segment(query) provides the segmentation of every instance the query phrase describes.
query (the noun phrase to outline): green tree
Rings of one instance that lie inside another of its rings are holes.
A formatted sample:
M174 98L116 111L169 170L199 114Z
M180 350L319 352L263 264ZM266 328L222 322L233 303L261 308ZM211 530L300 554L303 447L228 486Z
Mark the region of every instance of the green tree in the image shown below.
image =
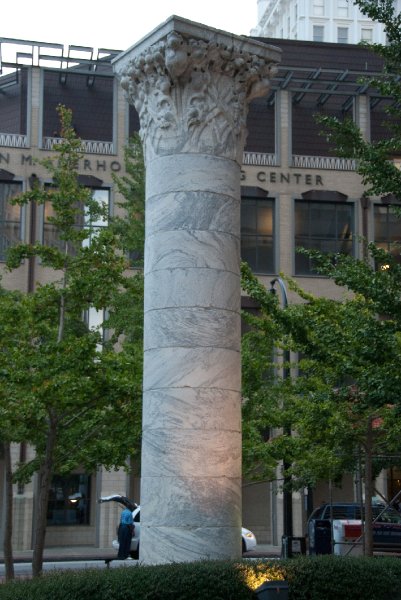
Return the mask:
M23 442L29 429L29 423L21 420L19 416L26 407L29 390L29 378L25 369L24 355L19 352L20 347L25 346L25 351L29 349L30 344L28 323L29 309L24 295L18 292L7 291L0 286L0 382L0 440L3 450L5 469L5 526L3 543L5 560L5 572L7 580L14 578L14 571L12 547L13 497L13 479L11 453L11 443L16 441Z
M15 351L18 355L20 369L27 377L25 403L18 406L18 418L26 425L23 438L35 448L35 458L17 469L13 479L29 480L36 471L38 478L37 518L35 524L32 570L34 575L40 574L42 569L49 492L52 474L65 473L80 465L91 471L101 464L107 468L125 466L127 457L137 452L139 429L141 375L136 353L126 351L123 345L116 349L112 343L103 344L99 331L91 330L84 322L83 315L92 309L100 311L118 304L118 296L125 290L127 263L122 250L121 236L111 227L98 225L103 221L106 226L107 208L98 203L90 191L78 184L77 170L81 144L72 127L70 111L61 106L59 110L62 129L62 141L57 147L57 158L43 161L53 179L53 186L42 190L38 186L16 199L21 205L34 201L39 204L51 203L53 215L49 219L58 234L60 242L58 246L19 244L10 250L7 264L10 269L18 268L23 260L32 256L40 257L42 267L53 273L53 281L39 287L25 299L29 304L23 336L16 333Z
M263 461L268 465L280 458L290 464L293 483L299 486L312 485L319 479L340 479L344 472L355 468L357 459L362 452L365 474L366 522L366 553L372 552L371 503L373 477L382 467L399 461L399 383L398 368L400 349L400 267L391 255L365 242L367 250L365 262L339 255L330 257L310 252L318 271L349 291L350 295L341 303L307 294L289 280L289 284L299 296L299 303L282 310L274 297L263 289L247 268L243 268L243 288L261 304L261 324L256 319L254 326L259 332L262 350L273 341L263 333L263 328L273 336L275 345L279 348L301 353L299 377L269 382L266 377L257 377L243 411L251 412L252 422L258 425L252 431L260 441L247 444L258 449L262 464L254 473L263 472ZM355 0L355 4L370 18L384 23L388 42L385 46L375 44L370 47L384 59L383 74L368 81L382 96L392 99L387 109L388 137L373 143L366 141L354 121L322 116L318 118L339 156L356 159L358 172L367 188L366 195L392 194L401 198L401 173L392 160L401 152L401 16L396 13L394 0ZM260 434L263 429L255 416L270 415L264 425L286 428L290 422L296 432L294 436L278 435L263 444ZM253 354L260 351L257 334L253 333L253 349L244 353L245 362L254 361ZM244 394L248 393L247 373L253 372L246 363L244 369ZM385 270L376 270L374 266L385 265ZM244 339L245 346L251 341Z
M125 175L121 177L113 173L113 179L118 191L124 199L122 202L117 202L117 206L123 209L123 216L115 216L112 220L111 224L115 233L121 238L124 251L129 255L131 264L141 273L143 265L143 260L145 236L144 220L145 206L145 183L146 175L142 145L139 134L135 133L130 139L124 150L124 161Z
M139 135L135 134L130 139L124 151L124 165L126 174L122 178L114 174L113 179L120 194L123 198L123 202L117 202L117 206L122 209L122 214L113 217L110 222L111 229L121 241L121 247L124 254L128 256L130 270L125 272L124 281L113 296L108 308L108 320L107 325L111 334L105 348L110 350L117 344L123 349L125 356L129 357L130 368L135 375L136 395L141 398L142 392L143 345L143 318L144 278L143 267L145 232L145 180L146 176L142 145ZM137 460L138 469L140 464L141 416L141 404L137 409L135 422L137 434L135 438L137 443L135 455Z
M391 193L400 198L401 194L401 172L394 164L392 157L400 155L401 151L401 14L397 14L395 3L391 0L355 0L354 2L367 17L384 24L387 40L387 45L373 44L367 45L384 59L383 73L378 77L371 78L366 81L384 97L391 99L391 104L387 105L385 125L388 131L388 136L373 143L365 140L357 124L350 119L342 121L334 117L319 116L318 120L324 127L324 134L333 144L337 155L346 158L355 158L357 162L357 171L362 177L363 183L368 186L366 195L379 195Z
M354 2L367 17L384 24L387 41L386 45L370 44L371 49L382 57L384 62L383 72L380 76L368 80L371 86L377 89L382 96L391 100L386 109L385 124L389 133L386 138L375 142L366 141L355 123L350 120L340 123L337 119L327 118L318 119L325 127L325 134L332 140L338 155L349 158L355 158L357 162L357 170L367 188L366 195L376 195L391 194L401 199L401 173L394 163L393 158L400 155L401 145L401 14L396 12L396 4L391 0L355 0ZM352 275L351 289L370 298L377 310L377 316L395 323L397 319L397 299L400 292L400 282L398 278L398 268L391 256L381 252L371 244L370 249L370 258L376 261L377 266L384 265L390 270L389 278L377 276L373 277L368 265L347 265L347 277L330 272L339 280L349 285L351 271ZM366 281L373 282L377 288L366 289ZM324 267L329 272L330 268L327 263ZM393 208L398 214L400 209ZM397 430L394 422L391 426ZM371 436L376 437L371 431Z
M400 376L398 366L401 356L400 288L401 268L393 262L392 268L377 271L366 262L342 255L336 256L336 260L316 252L311 253L320 273L332 278L336 283L353 293L342 301L319 298L304 292L289 278L288 285L300 297L298 302L281 309L277 299L258 282L247 266L242 266L243 289L260 304L260 317L252 324L260 333L261 346L268 344L300 354L299 373L284 380L278 378L272 385L262 377L248 385L246 364L244 370L244 390L251 388L252 424L256 423L252 445L263 450L262 426L276 428L275 436L269 439L259 458L274 466L281 459L290 465L289 474L296 489L313 486L321 479L340 481L343 473L355 471L361 459L364 469L366 516L365 547L368 554L372 553L371 498L373 494L373 479L383 467L400 462ZM387 261L392 257L372 247L371 252ZM290 423L295 433L292 437L285 434ZM256 342L252 354L259 354L259 346ZM255 413L264 417L260 423L255 418ZM377 318L385 313L386 319Z

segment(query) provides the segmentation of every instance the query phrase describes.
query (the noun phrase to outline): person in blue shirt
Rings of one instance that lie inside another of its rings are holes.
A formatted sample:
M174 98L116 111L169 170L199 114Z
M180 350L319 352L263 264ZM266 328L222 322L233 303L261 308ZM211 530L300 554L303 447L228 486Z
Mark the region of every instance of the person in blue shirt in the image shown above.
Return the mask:
M119 541L118 559L123 560L131 558L130 555L131 541L134 531L132 512L126 507L121 513L120 522L118 529L118 543Z

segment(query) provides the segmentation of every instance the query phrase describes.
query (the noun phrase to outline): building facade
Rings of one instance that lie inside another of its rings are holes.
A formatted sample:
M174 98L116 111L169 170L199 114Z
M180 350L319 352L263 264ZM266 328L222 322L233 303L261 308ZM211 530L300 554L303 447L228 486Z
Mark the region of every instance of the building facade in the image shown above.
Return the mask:
M303 288L318 295L340 298L343 292L327 279L316 275L308 261L294 250L299 246L362 256L357 236L363 236L388 249L401 237L401 228L391 212L388 198L367 199L353 161L338 158L319 130L313 116L316 112L355 119L367 139L374 140L387 135L382 123L386 106L391 102L360 81L360 76L380 72L381 60L363 47L289 40L265 39L283 50L282 61L268 97L252 101L248 117L248 139L243 157L241 247L242 256L267 287L279 271L294 276ZM31 187L33 177L50 184L46 171L34 161L48 156L58 139L57 104L62 103L72 109L75 129L83 141L84 155L79 167L80 180L108 204L113 215L118 199L112 177L113 173L124 174L123 150L129 136L138 129L138 116L128 104L111 70L110 62L118 51L100 50L96 56L89 48L63 47L21 41L14 57L0 66L11 71L0 78L0 261L4 262L6 249L17 241L51 240L53 233L46 211L39 207L16 208L8 202L11 197ZM98 504L99 496L118 493L140 500L139 480L135 468L130 476L123 471L109 473L101 469L96 473L73 472L69 477L54 477L48 515L47 545L90 545L109 548L114 535L119 509L111 503ZM243 524L255 532L259 542L279 546L283 531L283 501L278 482L243 482ZM32 523L35 518L35 478L32 483L15 488L14 548L22 550L32 548ZM19 270L3 274L3 285L28 293L51 276L35 261L26 261ZM304 494L293 494L294 535L305 533L307 503ZM333 491L333 500L355 500L358 487L351 475L345 479L342 489ZM401 474L395 470L382 475L379 484L386 495L398 489ZM24 445L14 445L14 461L29 460L32 450ZM313 504L329 498L328 484L323 483L314 491ZM4 465L0 456L0 499L4 493ZM85 496L85 505L70 502L75 492ZM0 509L0 540L4 524L4 511ZM3 58L8 41L1 41Z
M50 184L49 174L37 161L49 156L59 140L59 120L56 108L61 103L72 109L75 130L83 141L83 157L79 166L80 182L93 190L93 196L108 205L110 214L114 214L117 197L112 175L124 173L123 151L129 135L138 130L137 114L129 108L120 86L114 77L110 63L119 51L100 50L96 56L90 48L70 47L66 52L63 46L25 42L11 43L1 40L0 112L0 198L1 206L0 261L4 262L6 249L17 241L57 243L56 233L48 218L51 214L48 207L32 205L21 209L8 203L11 197L30 189L36 179L43 185ZM110 548L119 514L119 506L97 504L99 496L118 492L134 498L138 497L138 479L134 476L128 480L124 472L107 472L101 469L96 473L73 472L69 477L54 477L50 495L46 541L47 545L89 545ZM32 524L35 519L35 493L37 482L35 478L29 484L15 487L14 549L28 549L32 547ZM11 273L4 272L2 283L6 287L27 292L48 281L52 274L41 266L39 260L27 260L19 269ZM0 540L4 529L4 464L0 457ZM13 461L26 461L32 458L32 450L24 444L13 448ZM70 502L78 492L82 497L80 502Z
M265 37L322 42L357 44L362 41L385 44L386 38L383 25L368 18L351 1L345 0L257 0L258 22L255 28L251 30L251 35ZM400 0L394 0L398 13L401 9Z

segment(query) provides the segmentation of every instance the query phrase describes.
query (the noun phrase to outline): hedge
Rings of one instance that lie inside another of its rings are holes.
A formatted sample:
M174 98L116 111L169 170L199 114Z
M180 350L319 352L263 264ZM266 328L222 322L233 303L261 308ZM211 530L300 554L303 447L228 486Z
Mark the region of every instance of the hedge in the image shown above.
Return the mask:
M290 587L290 600L401 600L401 559L394 557L341 557L327 555L323 556L299 558L295 561L285 561L285 575Z
M33 580L18 581L0 585L0 600L255 600L254 590L268 579L286 579L289 584L289 600L401 600L401 561L397 558L372 558L320 556L276 561L266 560L244 560L232 562L210 561L153 566L135 566L97 570L54 572Z

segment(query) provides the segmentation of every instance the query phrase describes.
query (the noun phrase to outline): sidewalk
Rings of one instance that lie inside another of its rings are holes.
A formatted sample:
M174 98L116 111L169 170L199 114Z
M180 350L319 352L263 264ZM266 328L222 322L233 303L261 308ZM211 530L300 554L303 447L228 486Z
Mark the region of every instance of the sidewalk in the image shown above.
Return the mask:
M117 551L110 547L104 548L98 548L91 546L73 546L71 547L59 547L45 548L44 553L44 562L78 561L87 560L98 560L115 559L117 556ZM25 551L13 551L14 561L15 562L27 563L32 562L32 550ZM0 564L4 564L4 553L0 550Z
M243 557L262 558L280 558L281 554L281 546L274 546L270 544L257 544L256 548L251 551L244 554Z
M44 553L44 562L79 561L102 560L112 560L117 558L117 551L110 547L104 548L96 548L92 546L75 546L70 547L59 547L45 548ZM255 558L280 558L280 548L266 544L258 544L254 550L244 554L244 557ZM14 551L14 563L30 563L32 560L32 549L25 551ZM0 564L4 564L4 553L0 550Z

